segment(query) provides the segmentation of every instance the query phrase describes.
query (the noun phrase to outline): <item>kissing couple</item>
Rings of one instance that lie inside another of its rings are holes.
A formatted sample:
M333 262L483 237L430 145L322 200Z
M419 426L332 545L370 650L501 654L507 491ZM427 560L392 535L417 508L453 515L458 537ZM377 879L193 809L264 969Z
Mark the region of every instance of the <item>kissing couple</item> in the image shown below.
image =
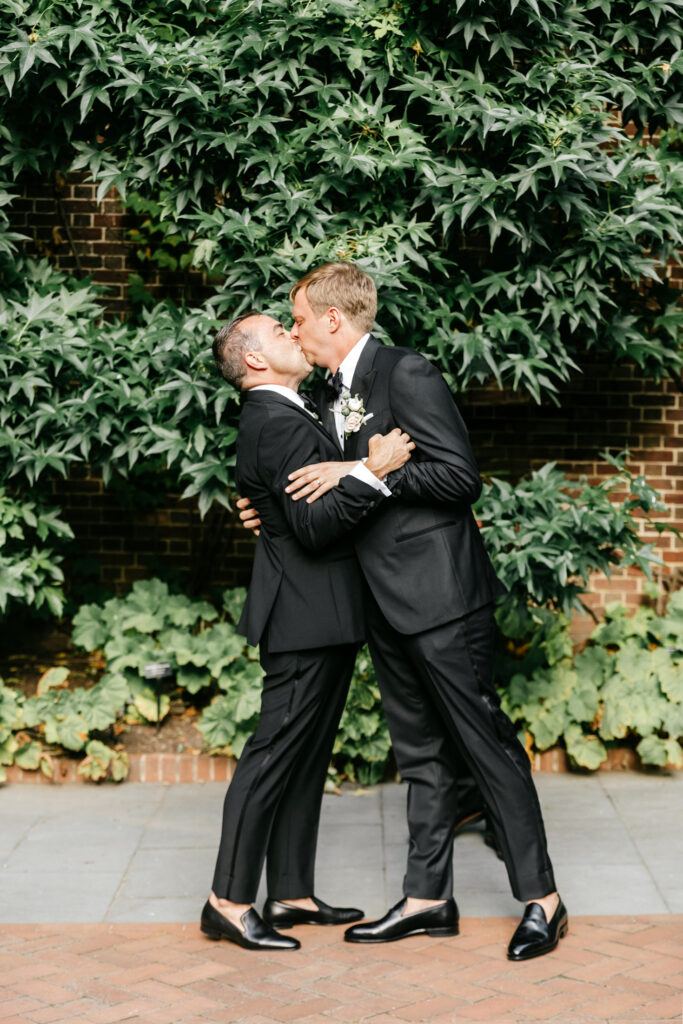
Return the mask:
M504 591L487 555L471 510L483 487L466 429L445 381L433 364L410 348L384 345L372 335L378 297L373 279L352 263L327 263L294 284L291 332L269 315L250 310L221 328L213 341L213 355L221 376L242 393L236 471L243 521L259 533L248 596L238 629L251 645L259 645L264 677L259 726L246 744L225 799L221 837L211 894L202 912L201 930L212 939L224 938L248 949L299 949L300 941L279 931L303 924L346 925L345 942L382 943L415 935L456 936L460 921L453 895L452 859L455 824L485 811L516 897L527 905L508 947L508 959L523 960L552 951L567 931L567 912L556 890L541 813L528 758L492 684L494 602ZM330 907L314 894L315 853L324 781L359 646L367 638L400 775L406 784L409 845L402 899L379 920L364 922L362 909ZM316 364L331 372L313 397L297 390ZM268 897L260 916L253 906L265 862Z

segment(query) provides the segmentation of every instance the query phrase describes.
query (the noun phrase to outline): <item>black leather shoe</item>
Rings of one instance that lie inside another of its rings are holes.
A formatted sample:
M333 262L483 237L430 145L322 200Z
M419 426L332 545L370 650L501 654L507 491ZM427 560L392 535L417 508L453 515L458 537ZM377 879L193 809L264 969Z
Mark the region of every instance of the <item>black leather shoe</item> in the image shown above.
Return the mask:
M287 928L301 924L338 925L347 925L362 919L364 915L363 911L355 908L341 908L329 906L314 896L311 899L319 909L313 911L293 906L284 902L268 898L263 908L262 915L264 920L270 925L276 928Z
M345 942L374 943L394 941L419 934L426 934L433 937L456 936L459 932L459 916L455 901L451 899L422 911L402 916L402 911L406 902L405 898L391 908L382 919L353 926L345 932Z
M247 949L294 950L301 948L298 940L281 935L266 924L252 907L242 915L241 921L245 931L241 931L207 901L204 906L201 917L201 931L212 940L226 939Z
M508 959L516 961L524 960L545 954L555 949L559 941L568 933L568 915L561 898L549 923L540 904L532 902L527 905L523 917L510 942L508 949Z

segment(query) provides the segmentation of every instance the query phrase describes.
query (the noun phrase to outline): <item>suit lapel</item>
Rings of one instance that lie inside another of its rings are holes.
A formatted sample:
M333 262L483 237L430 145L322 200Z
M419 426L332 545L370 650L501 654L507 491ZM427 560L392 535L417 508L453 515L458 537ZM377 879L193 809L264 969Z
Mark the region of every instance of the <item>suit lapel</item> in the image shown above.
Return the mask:
M358 395L362 400L367 415L369 411L369 402L372 390L378 371L372 367L378 350L382 344L371 334L357 363L350 390L352 396ZM358 446L359 436L365 428L361 427L359 431L351 434L345 439L344 454L352 458L356 458L356 451ZM367 425L367 429L373 432L370 420Z
M338 437L336 426L335 416L332 407L333 403L328 396L327 388L322 381L314 395L317 406L319 415L326 432L333 441L339 453L343 455L343 450Z
M260 402L270 404L279 404L301 416L305 417L307 421L311 422L321 432L328 442L336 441L336 431L332 438L328 431L320 420L315 418L304 408L300 406L283 395L270 391L245 391L241 397L241 401Z
M382 344L371 334L359 358L350 388L352 395L359 394L363 399L366 406L377 371L373 367L376 355Z
M343 450L338 437L335 415L331 404L328 403L328 405L324 421L327 432L333 440L338 451L343 455Z

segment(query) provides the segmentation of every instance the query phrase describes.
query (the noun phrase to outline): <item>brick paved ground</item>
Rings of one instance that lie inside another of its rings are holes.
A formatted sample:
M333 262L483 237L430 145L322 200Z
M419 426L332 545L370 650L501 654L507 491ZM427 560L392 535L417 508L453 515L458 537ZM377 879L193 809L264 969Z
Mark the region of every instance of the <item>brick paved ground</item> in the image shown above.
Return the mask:
M419 937L373 948L344 944L338 929L303 927L296 931L304 946L300 952L272 955L246 952L225 942L211 943L191 924L136 924L0 925L0 1024L114 1024L120 1020L148 1024L277 1024L281 1022L403 1024L420 1021L436 1024L519 1024L528 1022L562 1024L654 1024L683 1020L683 914L657 916L572 918L570 933L555 953L524 964L508 964L503 951L515 922L507 917L463 920L460 937L442 940Z

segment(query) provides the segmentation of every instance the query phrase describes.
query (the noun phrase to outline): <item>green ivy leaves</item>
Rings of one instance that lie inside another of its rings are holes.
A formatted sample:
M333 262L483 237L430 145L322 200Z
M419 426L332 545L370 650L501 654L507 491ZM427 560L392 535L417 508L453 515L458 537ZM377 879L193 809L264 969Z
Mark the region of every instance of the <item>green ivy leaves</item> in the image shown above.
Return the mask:
M220 4L218 16L200 0L111 5L103 0L23 4L21 18L0 32L0 72L7 88L0 135L0 165L14 178L71 167L92 173L102 197L111 186L151 213L163 260L175 249L223 278L215 310L228 312L276 302L283 313L289 284L314 262L340 257L358 259L381 283L379 326L395 343L406 341L429 352L460 386L491 376L540 400L555 393L587 347L596 346L612 357L635 357L648 373L662 375L682 365L676 338L682 315L660 270L681 242L681 178L677 172L676 127L682 123L680 34L673 2L629 4L622 0L586 4L463 0L458 4L412 0L398 6L357 0ZM656 146L642 143L644 127L661 135ZM15 240L0 230L0 247L11 253ZM631 287L644 276L653 282L646 294Z

